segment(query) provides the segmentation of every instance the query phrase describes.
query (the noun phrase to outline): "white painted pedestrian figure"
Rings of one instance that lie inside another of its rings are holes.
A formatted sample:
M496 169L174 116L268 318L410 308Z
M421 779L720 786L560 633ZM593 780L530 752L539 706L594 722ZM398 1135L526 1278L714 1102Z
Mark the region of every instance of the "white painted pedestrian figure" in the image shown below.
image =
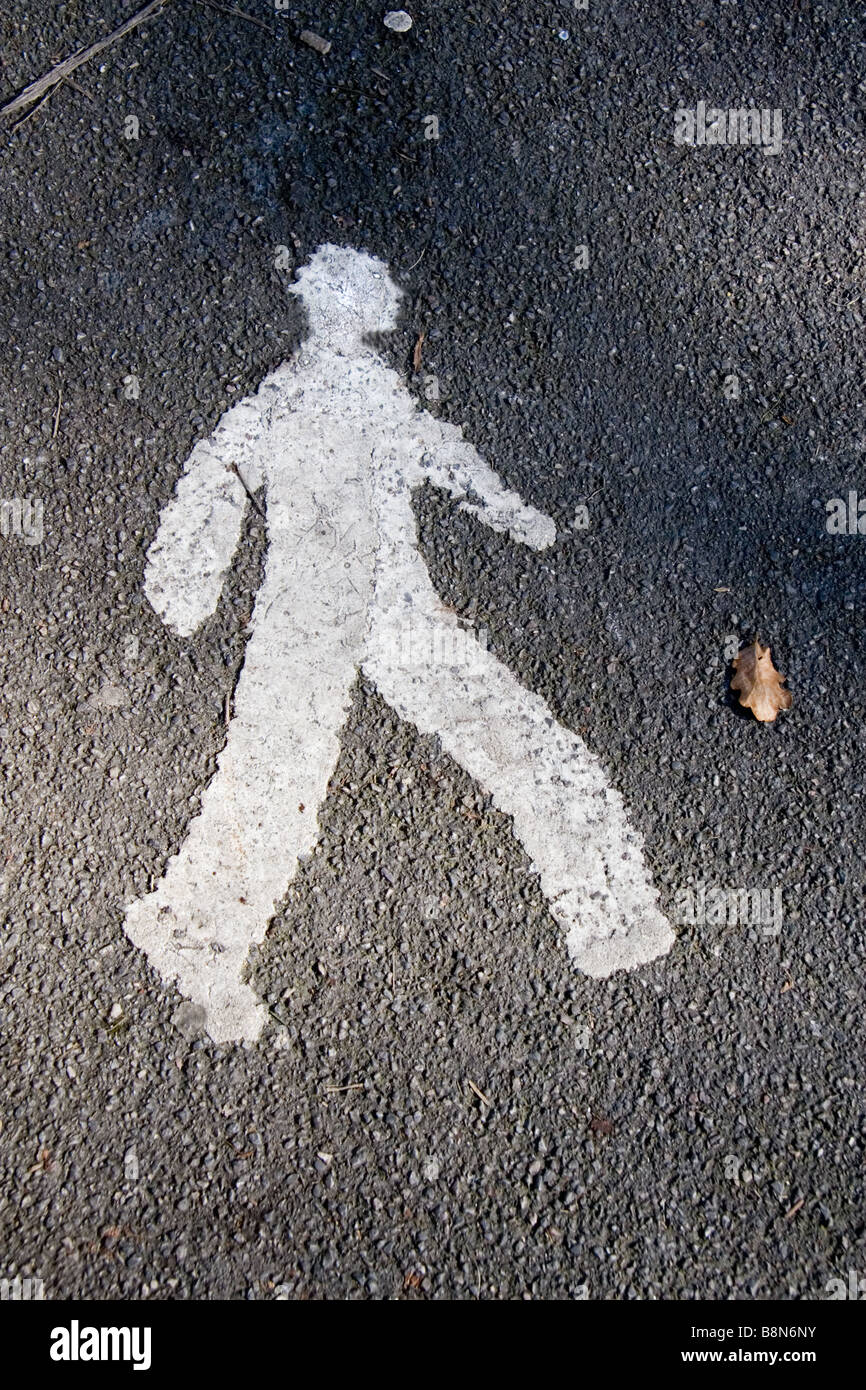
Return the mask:
M313 850L319 835L318 814L338 757L353 684L360 669L400 716L440 743L513 820L576 967L594 977L639 965L669 950L674 940L643 861L640 837L628 826L622 801L583 742L557 722L542 699L529 691L442 606L418 548L412 494L427 479L495 529L538 551L555 541L555 523L508 489L455 428L419 408L401 380L366 342L366 335L394 328L400 293L381 262L359 251L321 246L292 287L306 306L311 334L298 356L265 378L258 392L227 411L213 436L194 447L148 554L144 588L154 609L177 634L190 635L216 608L250 493L264 488L269 548L226 743L185 841L154 891L126 909L126 931L165 978L204 1010L205 1027L215 1041L258 1038L267 1010L243 978L250 946L261 941L303 857Z

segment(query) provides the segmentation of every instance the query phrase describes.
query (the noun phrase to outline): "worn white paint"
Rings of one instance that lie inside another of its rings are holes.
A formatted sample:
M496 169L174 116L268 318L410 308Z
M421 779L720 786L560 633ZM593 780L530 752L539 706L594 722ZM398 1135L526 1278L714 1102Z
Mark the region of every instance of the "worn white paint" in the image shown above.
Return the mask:
M644 865L640 839L627 823L622 800L582 741L557 723L542 698L530 692L441 605L418 549L412 492L428 479L493 528L538 551L550 546L557 535L553 521L509 491L455 428L419 409L400 379L365 342L366 335L395 327L399 293L381 262L351 249L322 246L291 288L304 300L312 333L299 356L266 378L256 394L230 409L211 438L194 448L148 554L144 588L153 607L173 630L188 636L214 611L239 537L247 496L233 463L251 490L266 489L268 554L225 748L186 839L153 894L128 906L125 929L165 978L206 1011L206 1028L215 1041L257 1038L267 1012L243 977L249 948L260 941L303 856L313 850L319 834L318 813L337 760L354 678L361 668L402 717L431 735L487 790L526 848L574 964L594 977L635 966L669 950L674 939Z

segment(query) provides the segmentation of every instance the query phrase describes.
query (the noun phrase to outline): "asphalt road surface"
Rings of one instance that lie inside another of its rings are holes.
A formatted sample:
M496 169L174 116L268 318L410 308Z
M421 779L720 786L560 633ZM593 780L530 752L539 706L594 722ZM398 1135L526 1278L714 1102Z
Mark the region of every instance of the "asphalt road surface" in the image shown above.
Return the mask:
M0 498L7 500L0 550L0 1024L2 1028L0 1275L41 1277L47 1298L825 1299L829 1281L864 1271L864 611L866 538L827 531L827 501L864 490L864 22L857 4L467 4L414 5L410 32L384 28L385 4L339 3L304 9L246 0L236 8L174 0L33 105L3 119ZM429 414L456 426L511 489L557 524L556 543L535 553L425 485L415 499L422 553L442 606L488 634L488 649L592 751L624 804L677 942L655 962L599 980L577 970L511 822L434 738L399 719L370 680L357 679L315 845L250 960L249 982L269 1011L258 1042L214 1044L195 1009L124 933L124 906L153 889L183 842L218 763L266 556L265 518L251 506L219 607L185 638L163 624L144 594L145 556L191 447L306 340L305 308L288 286L324 242L380 257L403 292L398 328L375 345ZM136 4L10 2L1 19L3 100L131 16ZM782 149L675 143L675 112L699 105L781 111ZM731 651L760 636L795 696L775 723L758 724L729 692ZM685 896L700 889L781 894L782 921L678 920ZM297 40L304 27L332 42L325 56Z

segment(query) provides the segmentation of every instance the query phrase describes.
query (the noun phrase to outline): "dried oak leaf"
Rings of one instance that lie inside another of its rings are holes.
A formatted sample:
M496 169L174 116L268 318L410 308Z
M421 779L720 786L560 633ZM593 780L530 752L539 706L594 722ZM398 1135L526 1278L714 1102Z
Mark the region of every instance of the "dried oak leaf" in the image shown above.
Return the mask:
M777 671L773 665L769 647L764 647L758 641L742 649L734 659L735 676L731 681L731 689L738 692L741 705L752 710L755 718L761 722L773 722L780 709L789 709L792 704L792 693L780 684L787 678Z

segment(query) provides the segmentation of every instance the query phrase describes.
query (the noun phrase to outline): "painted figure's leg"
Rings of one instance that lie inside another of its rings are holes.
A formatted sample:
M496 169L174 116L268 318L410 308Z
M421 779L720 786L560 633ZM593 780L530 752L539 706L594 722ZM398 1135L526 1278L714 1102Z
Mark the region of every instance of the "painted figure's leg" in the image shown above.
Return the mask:
M228 736L218 761L218 771L204 793L201 810L155 891L127 908L125 931L167 981L175 980L181 992L206 1010L205 1029L216 1042L258 1038L267 1010L242 978L250 946L263 940L268 924L295 873L299 857L312 851L320 834L317 815L339 755L339 734L348 710L356 667L351 652L330 642L312 594L306 612L317 631L300 632L300 622L286 623L277 583L266 583L259 596Z
M656 893L644 861L640 837L628 824L621 796L607 781L599 763L579 738L558 724L543 700L520 685L510 671L447 614L431 616L413 608L410 640L406 639L405 618L394 617L396 610L377 614L363 669L395 710L424 733L438 735L444 748L491 796L496 807L512 817L515 831L530 856L553 915L565 931L568 954L580 970L597 978L640 965L668 951L676 938L657 906Z

